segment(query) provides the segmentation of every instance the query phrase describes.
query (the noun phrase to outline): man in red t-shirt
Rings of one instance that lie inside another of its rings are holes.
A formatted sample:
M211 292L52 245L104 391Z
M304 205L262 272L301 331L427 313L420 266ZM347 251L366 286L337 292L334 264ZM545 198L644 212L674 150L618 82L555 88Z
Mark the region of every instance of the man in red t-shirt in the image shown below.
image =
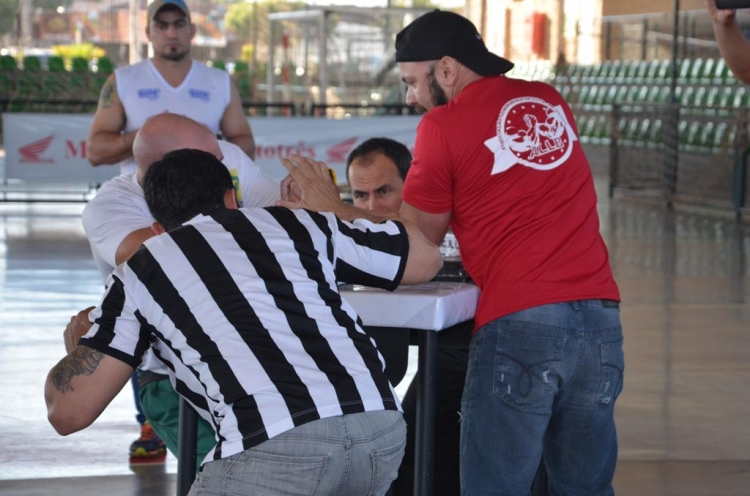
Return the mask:
M440 243L450 225L458 240L465 268L482 291L478 306L462 403L461 438L461 483L463 495L526 495L543 454L552 494L610 495L617 456L617 439L613 414L615 401L622 388L624 363L618 289L611 273L606 247L600 235L594 186L590 168L579 141L572 113L560 94L550 85L504 77L513 64L489 52L472 22L456 14L435 10L416 19L396 36L396 60L407 89L406 102L426 111L418 127L412 166L403 191L402 216L416 222L431 242Z

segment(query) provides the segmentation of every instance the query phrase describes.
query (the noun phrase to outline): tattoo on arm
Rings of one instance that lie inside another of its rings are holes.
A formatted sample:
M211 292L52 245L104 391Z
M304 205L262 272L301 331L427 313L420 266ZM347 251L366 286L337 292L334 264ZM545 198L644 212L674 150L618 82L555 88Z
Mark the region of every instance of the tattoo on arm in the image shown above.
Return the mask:
M99 106L102 108L108 108L112 106L118 99L118 95L116 86L116 82L107 81L104 85L101 92L99 102Z
M84 375L89 376L94 372L105 355L101 352L85 346L77 346L70 354L65 357L54 367L51 377L54 388L64 394L64 393L74 390L71 385L72 378L77 375Z

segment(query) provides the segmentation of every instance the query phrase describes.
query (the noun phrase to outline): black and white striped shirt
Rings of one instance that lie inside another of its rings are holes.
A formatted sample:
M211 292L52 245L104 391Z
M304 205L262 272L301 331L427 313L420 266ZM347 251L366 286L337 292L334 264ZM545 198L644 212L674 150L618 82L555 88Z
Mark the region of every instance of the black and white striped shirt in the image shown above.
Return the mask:
M94 348L136 367L149 344L170 370L174 386L216 430L218 445L206 459L226 458L306 422L333 416L366 411L401 409L396 394L385 376L383 360L352 307L338 294L337 281L394 289L403 276L408 250L408 237L401 223L389 221L378 225L364 220L345 222L330 214L271 207L262 209L218 210L194 218L183 226L150 240L125 264L114 270L100 306L89 315L95 324L80 344Z

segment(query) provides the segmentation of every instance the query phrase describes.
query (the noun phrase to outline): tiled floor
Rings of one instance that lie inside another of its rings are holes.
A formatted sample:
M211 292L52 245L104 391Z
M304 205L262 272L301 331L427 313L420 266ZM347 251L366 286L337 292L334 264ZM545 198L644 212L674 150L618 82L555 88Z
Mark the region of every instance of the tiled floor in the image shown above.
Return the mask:
M657 206L621 199L600 198L602 228L623 298L622 313L626 343L626 385L617 407L621 459L614 484L619 496L723 496L750 495L750 360L750 312L748 277L750 270L750 225L719 214L683 210L667 211ZM173 495L176 461L170 457L166 465L131 470L127 463L127 446L137 436L130 390L124 390L100 419L89 429L62 439L47 424L41 388L47 372L63 354L62 331L72 313L97 301L102 286L80 226L80 204L0 204L0 469L0 495Z

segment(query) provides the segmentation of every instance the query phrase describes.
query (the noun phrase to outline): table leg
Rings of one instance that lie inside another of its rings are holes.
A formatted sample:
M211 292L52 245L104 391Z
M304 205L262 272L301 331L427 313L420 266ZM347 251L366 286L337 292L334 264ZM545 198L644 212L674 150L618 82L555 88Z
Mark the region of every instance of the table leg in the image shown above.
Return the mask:
M436 371L436 359L438 339L438 333L434 331L420 331L419 340L417 381L418 379L415 443L415 463L414 492L415 496L431 496L433 492L434 444L435 418L435 393Z
M184 496L188 494L191 485L195 478L197 457L197 414L189 404L182 397L180 400L179 419L177 481L177 496Z

